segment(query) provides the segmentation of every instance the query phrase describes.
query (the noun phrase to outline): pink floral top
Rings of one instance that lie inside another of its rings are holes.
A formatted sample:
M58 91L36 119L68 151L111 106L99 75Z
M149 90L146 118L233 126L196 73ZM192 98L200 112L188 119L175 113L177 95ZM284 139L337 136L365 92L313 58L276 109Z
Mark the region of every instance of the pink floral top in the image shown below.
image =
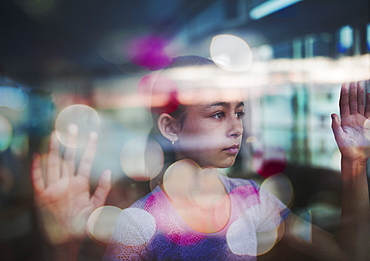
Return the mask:
M222 229L214 233L202 233L195 230L186 224L176 212L163 191L158 186L150 193L136 202L129 208L123 210L117 222L116 227L105 254L103 260L214 260L257 260L257 233L271 231L278 227L283 220L290 213L284 204L271 194L260 189L254 181L241 179L233 179L220 176L231 201L231 213L227 225Z

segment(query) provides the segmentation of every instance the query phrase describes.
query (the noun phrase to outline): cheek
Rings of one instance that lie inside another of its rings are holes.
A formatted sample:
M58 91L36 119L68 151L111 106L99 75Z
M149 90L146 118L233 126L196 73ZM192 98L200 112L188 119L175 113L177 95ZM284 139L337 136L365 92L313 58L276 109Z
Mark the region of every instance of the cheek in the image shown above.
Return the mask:
M208 129L207 131L198 132L188 132L184 133L181 135L179 135L179 143L183 149L190 150L205 150L218 148L221 140L219 136L217 134L217 130Z

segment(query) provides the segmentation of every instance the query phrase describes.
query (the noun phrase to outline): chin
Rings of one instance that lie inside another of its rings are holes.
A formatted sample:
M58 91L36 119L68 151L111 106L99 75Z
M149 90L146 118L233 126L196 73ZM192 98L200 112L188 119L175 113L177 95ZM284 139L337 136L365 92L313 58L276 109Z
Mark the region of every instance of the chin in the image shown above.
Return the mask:
M203 168L228 168L233 166L234 165L234 161L233 163L215 163L201 164L200 167Z
M197 163L202 168L228 168L233 166L235 162L236 158L236 155L234 158L234 156L232 157L223 158L216 160L217 159L213 160L210 161L206 159L207 160L202 161L195 159L192 160Z
M235 162L235 159L232 160L223 162L220 164L216 164L219 165L215 167L219 168L228 168L233 166Z
M218 168L228 168L233 166L235 164L227 164L225 165Z

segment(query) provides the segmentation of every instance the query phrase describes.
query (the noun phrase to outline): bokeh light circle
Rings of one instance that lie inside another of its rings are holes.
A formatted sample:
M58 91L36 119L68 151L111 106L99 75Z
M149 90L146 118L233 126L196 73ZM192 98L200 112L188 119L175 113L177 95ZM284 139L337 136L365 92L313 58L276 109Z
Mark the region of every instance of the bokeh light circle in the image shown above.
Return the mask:
M192 180L193 184L189 187L192 203L196 205L202 209L207 209L215 212L215 218L218 220L223 218L225 214L224 212L214 211L219 207L225 203L229 196L224 187L223 183L219 177L219 172L212 174L213 169L203 168L205 169L198 170L194 170L197 171Z
M120 208L113 206L103 206L96 209L90 216L87 223L87 229L90 237L95 240L99 242L104 244L108 244L111 237L113 233L116 222L121 210Z
M57 137L62 144L68 147L72 147L79 148L84 147L87 142L89 136L92 131L98 133L100 128L100 119L97 112L92 108L88 106L80 104L76 104L65 108L59 113L56 120L55 127ZM77 126L78 132L78 139L76 144L68 144L68 128L72 125Z
M12 141L13 135L13 130L12 126L10 122L5 116L1 115L0 116L0 152L7 150L10 145Z
M21 134L15 134L13 137L12 144L11 142L10 148L13 154L14 155L21 158L25 158L28 156L29 150L29 137L27 134L23 133Z
M257 143L258 142L258 138L254 136L249 136L245 141L245 143Z
M247 223L243 218L239 218L231 224L228 230L226 235L227 243L230 249L234 254L239 255L244 255L257 256L257 241L256 236L255 229L252 225Z
M293 187L290 181L284 174L280 173L269 177L262 182L261 188L269 192L274 195L287 206L288 206L292 203L293 197Z
M340 206L336 206L327 202L316 202L314 203L309 205L308 208L313 217L314 221L315 219L315 224L321 227L326 228L336 227L339 226L341 213L341 208Z
M144 210L136 208L129 208L122 210L117 223L116 229L113 236L113 240L119 243L123 244L127 246L138 246L147 244L151 239L155 233L157 227L155 219L150 213Z
M120 161L121 167L125 174L129 177L137 181L147 181L152 179L158 175L162 168L164 159L163 151L159 144L155 140L151 139L144 135L129 139L122 148L120 156Z
M218 35L212 38L210 48L210 54L214 62L220 67L226 70L231 71L247 71L251 67L253 59L252 56L252 52L248 44L242 39L236 36L232 35L222 34L224 35Z
M187 199L193 202L193 194L192 192L195 176L201 169L198 164L190 160L181 160L174 163L168 167L164 175L163 180L163 187L166 193L171 200L175 200L179 198L183 199Z
M291 222L289 222L289 230L293 237L294 236L297 241L300 241L306 243L311 243L312 241L312 215L310 210L303 209L299 211L297 211L296 217L293 217Z
M340 222L341 212L341 201L340 190L320 190L311 195L307 202L308 202L307 207L310 211L314 220L316 225L323 228L330 228L338 226Z
M276 224L274 221L264 224L260 231L256 226L255 213L260 211L257 206L252 206L249 210L245 212L235 221L231 225L228 230L226 235L227 243L229 247L234 254L240 255L244 255L255 256L264 254L273 248L273 247L278 241L279 237L281 237L280 232L284 231L284 227L283 223Z
M262 255L266 253L272 249L275 245L277 241L278 237L278 229L273 229L273 230L262 232L257 233L257 255Z
M7 107L16 111L21 111L25 109L28 105L29 101L29 98L28 93L18 88L7 86L0 86L0 107Z

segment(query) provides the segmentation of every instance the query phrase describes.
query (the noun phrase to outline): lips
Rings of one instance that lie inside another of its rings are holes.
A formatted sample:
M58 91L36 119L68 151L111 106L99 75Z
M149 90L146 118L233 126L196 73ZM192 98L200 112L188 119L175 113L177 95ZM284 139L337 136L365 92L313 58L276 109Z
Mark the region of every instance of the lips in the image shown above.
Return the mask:
M230 154L237 154L239 151L239 145L233 145L229 147L228 147L222 150L228 152Z

